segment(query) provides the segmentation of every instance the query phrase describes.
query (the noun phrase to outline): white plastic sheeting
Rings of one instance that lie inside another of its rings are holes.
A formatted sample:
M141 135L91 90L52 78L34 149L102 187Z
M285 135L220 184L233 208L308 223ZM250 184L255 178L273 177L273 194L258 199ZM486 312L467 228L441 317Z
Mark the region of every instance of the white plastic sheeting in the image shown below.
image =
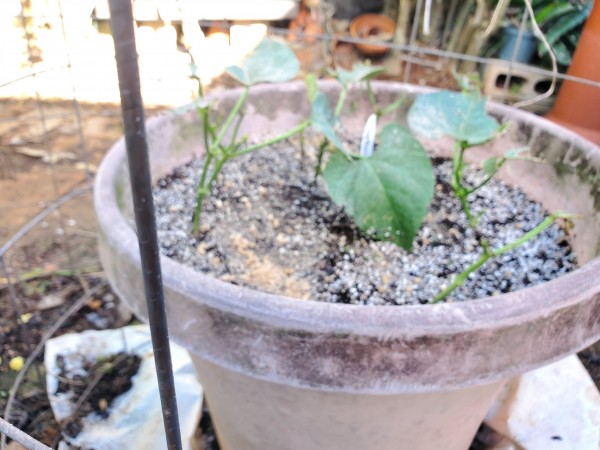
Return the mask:
M122 352L135 353L142 359L138 372L132 379L132 388L115 399L109 409L109 416L104 419L93 413L82 419L83 429L75 438L64 437L64 441L60 443L59 449L79 448L101 450L164 450L166 443L149 329L146 325L136 325L113 330L97 331L87 331L77 334L68 334L49 340L46 345L45 358L47 389L51 405L57 420L61 422L73 415L74 400L69 393L56 394L60 369L57 365L57 355L64 357L64 368L69 374L86 373L82 366L85 361L93 362ZM172 342L171 348L181 430L184 449L192 449L192 440L200 419L203 391L197 380L194 368L187 351Z

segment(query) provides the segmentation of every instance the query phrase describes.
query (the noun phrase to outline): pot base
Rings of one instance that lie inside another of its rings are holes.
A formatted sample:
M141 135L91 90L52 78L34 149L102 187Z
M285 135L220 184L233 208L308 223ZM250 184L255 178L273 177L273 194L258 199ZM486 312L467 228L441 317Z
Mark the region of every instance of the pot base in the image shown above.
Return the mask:
M267 449L288 450L322 449L333 450L363 450L369 448L384 450L408 449L415 450L443 449L448 450L463 450L469 447L480 424L504 385L505 381L456 390L443 390L436 392L381 395L340 391L336 392L282 384L253 377L218 366L192 355L192 359L205 389L221 448L225 450L263 450Z

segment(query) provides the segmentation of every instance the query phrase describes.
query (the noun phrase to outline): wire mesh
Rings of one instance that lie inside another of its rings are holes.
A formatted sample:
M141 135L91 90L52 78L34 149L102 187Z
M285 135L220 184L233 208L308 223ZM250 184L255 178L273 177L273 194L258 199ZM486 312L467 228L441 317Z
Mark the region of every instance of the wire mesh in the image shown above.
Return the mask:
M27 297L28 283L59 274L68 274L84 287L102 277L96 251L96 229L90 192L95 169L107 149L122 133L114 52L106 21L93 19L94 10L66 0L19 0L4 2L0 27L4 40L19 45L2 46L3 67L0 74L0 210L0 307L4 313L2 323L17 323L20 333L30 336L33 346L39 343L26 318L32 307ZM331 11L322 8L308 12L320 25L312 30L260 24L253 30L250 23L218 22L192 19L192 24L204 42L186 42L184 22L175 20L139 21L137 27L143 95L150 112L189 102L196 87L189 75L194 52L198 51L202 58L195 58L195 63L210 62L198 68L214 90L230 87L229 81L219 76L227 62L222 55L241 57L248 37L267 35L287 39L300 56L304 71L316 71L362 59L351 47L356 44L374 42L372 38L351 36L337 31L331 20ZM485 78L491 69L505 76L493 80L497 100L508 100L515 93L510 79L516 74L548 80L554 77L600 88L600 83L516 62L466 54L418 42L418 26L429 3L418 0L412 18L411 32L407 43L375 42L400 56L397 74L387 77L400 81L448 87L456 86L449 69L460 62L474 63ZM451 27L443 26L441 41L450 39ZM0 415L11 422L14 416L0 409ZM8 392L11 386L1 384L0 391ZM43 376L37 379L43 387ZM521 21L521 33L526 25Z

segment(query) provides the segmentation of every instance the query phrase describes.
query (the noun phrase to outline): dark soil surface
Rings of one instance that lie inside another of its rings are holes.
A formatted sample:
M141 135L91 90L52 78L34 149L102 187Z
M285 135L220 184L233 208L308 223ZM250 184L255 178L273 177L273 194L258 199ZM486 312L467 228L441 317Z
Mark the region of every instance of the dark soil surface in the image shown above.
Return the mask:
M155 192L159 238L164 253L176 260L224 281L291 297L329 302L372 305L397 305L427 303L457 274L474 262L482 252L478 239L485 239L493 249L514 241L543 221L549 213L519 190L494 179L476 192L470 206L474 216L482 216L476 230L470 227L450 186L451 162L435 159L436 188L434 198L410 252L389 242L375 241L359 230L341 208L332 203L322 182L312 185L315 152L307 145L305 159L300 159L296 141L292 140L230 161L224 167L210 197L205 200L200 235L194 236L190 231L190 217L195 205L195 189L203 161L193 161L159 182ZM558 277L574 269L577 263L568 243L568 237L558 224L554 224L534 238L508 253L489 261L448 297L451 302L483 297L516 290ZM475 167L465 171L468 183L475 186L483 177L483 172Z
M109 417L111 404L116 397L128 391L132 386L131 378L137 374L141 361L140 357L136 355L129 355L125 353L118 353L101 361L85 362L81 368L87 375L73 374L65 370L63 358L60 354L57 358L57 366L61 368L57 393L70 393L76 407L75 414L67 421L61 424L66 434L72 437L77 436L82 428L81 419L91 413L95 413L100 417L105 418Z
M53 336L93 329L117 328L126 324L131 319L118 316L116 304L117 299L101 276L90 274L79 277L51 276L40 277L15 286L15 292L18 302L19 313L15 315L15 308L9 290L6 286L0 289L0 357L3 361L0 365L0 415L4 416L4 411L9 392L18 373L10 368L10 361L16 357L28 357L46 333L65 313L70 307L90 290L101 284L100 288L85 303L81 309L69 317ZM62 431L66 431L65 424L60 425L56 423L47 398L45 383L44 356L42 351L32 365L18 391L10 415L11 422L37 439L49 445L56 445ZM79 387L75 384L63 385L64 389L72 389L75 396ZM105 386L109 390L117 387L109 384ZM90 398L97 396L95 390ZM102 393L100 395L110 397L110 395ZM47 308L53 304L57 306ZM89 409L93 406L84 406Z

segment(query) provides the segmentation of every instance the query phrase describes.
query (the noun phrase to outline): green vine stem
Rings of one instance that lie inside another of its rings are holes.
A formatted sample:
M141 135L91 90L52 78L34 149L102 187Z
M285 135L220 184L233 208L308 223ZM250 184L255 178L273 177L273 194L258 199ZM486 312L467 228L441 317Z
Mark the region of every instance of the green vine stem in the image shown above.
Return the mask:
M459 274L455 276L450 284L434 297L433 303L437 303L443 300L452 292L459 287L465 282L469 275L478 269L490 259L499 256L512 250L538 235L550 226L558 219L572 219L574 215L562 212L557 212L552 214L531 230L512 242L496 249L490 249L488 245L482 245L483 253L476 261Z
M406 98L406 94L403 94L397 99L393 102L387 106L383 108L379 108L376 112L378 118L385 116L391 113L400 107L404 102Z
M468 195L471 193L462 183L464 167L464 152L468 147L465 142L455 142L453 158L453 170L452 174L451 185L455 194L460 201L462 207L467 217L469 224L473 227L477 226L478 219L474 216L470 210L467 199Z
M311 123L308 121L304 121L295 127L279 135L257 144L254 144L236 152L233 156L239 156L247 154L265 147L276 143L289 138L293 136L298 133L302 133Z
M367 93L369 101L374 112L375 110L378 117L379 118L380 117L379 112L380 109L378 107L376 98L374 93L372 89L372 86L370 80L366 80Z
M252 145L240 150L236 150L239 144L234 140L226 148L216 148L216 142L212 145L212 149L207 150L205 159L197 192L197 198L196 207L193 215L192 226L193 233L198 233L200 222L202 205L205 197L210 193L213 184L225 163L232 158L253 152L291 137L297 133L300 133L310 125L310 121L305 121L293 128L279 135L257 144ZM207 181L210 166L214 159L215 162L210 178ZM236 140L240 121L238 121L235 127L234 137ZM228 121L230 127L234 116L229 116L233 118ZM243 103L238 101L237 105ZM215 151L219 152L217 157Z
M322 174L322 161L325 153L329 146L329 140L325 137L320 144L317 157L317 161L315 165L314 173L313 186L316 185L318 177Z
M249 94L249 87L245 87L241 95L236 102L229 114L212 146L214 148L218 148L230 127L233 121L237 115Z
M339 117L343 108L344 104L346 100L348 90L347 86L343 85L342 85L339 98L335 108L334 115L337 119Z

